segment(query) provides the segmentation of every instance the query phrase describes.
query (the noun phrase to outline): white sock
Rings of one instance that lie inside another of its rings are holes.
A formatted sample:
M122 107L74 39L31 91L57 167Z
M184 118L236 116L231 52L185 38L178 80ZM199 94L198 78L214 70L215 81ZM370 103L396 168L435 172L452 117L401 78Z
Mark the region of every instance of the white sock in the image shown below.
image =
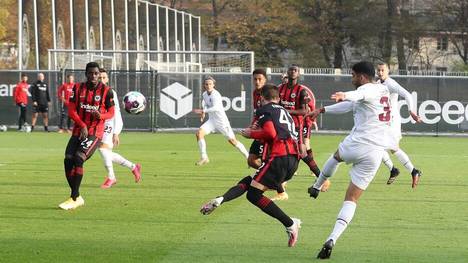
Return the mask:
M201 157L201 159L206 159L208 158L206 150L206 143L204 139L200 139L199 141L198 139L198 145Z
M239 141L238 140L235 146L244 156L247 160L249 154L244 145Z
M398 159L405 167L409 172L412 172L414 168L414 167L407 154L400 149L394 153L395 155Z
M320 174L315 183L313 187L320 190L323 184L329 177L333 176L336 171L338 166L339 166L339 162L335 159L333 155L329 157L329 158L324 165L322 170L321 170Z
M219 207L220 203L221 204L224 199L225 198L221 196L216 198L215 199L217 203Z
M389 170L393 170L391 169L395 166L394 165L387 151L384 151L382 159L382 162L387 166Z
M122 166L129 168L131 170L133 170L135 168L135 164L130 161L126 159L118 153L112 152L112 162L119 164Z
M344 231L353 218L356 208L356 203L351 201L344 201L342 208L339 213L333 230L329 237L328 236L327 240L332 239L334 244L336 244L336 242L340 236Z
M108 174L107 177L113 180L115 180L116 179L113 168L112 160L112 156L113 152L109 149L103 148L99 148L99 151L101 155L105 169L106 169Z

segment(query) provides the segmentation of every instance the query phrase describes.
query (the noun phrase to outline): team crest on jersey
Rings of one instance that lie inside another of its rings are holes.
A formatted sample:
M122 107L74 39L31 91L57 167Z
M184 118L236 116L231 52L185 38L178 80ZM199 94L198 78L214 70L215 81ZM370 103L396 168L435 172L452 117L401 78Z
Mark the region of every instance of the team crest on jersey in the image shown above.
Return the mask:
M295 92L294 94L293 92L290 96L292 97L290 98L295 98L296 96Z
M100 100L101 98L101 96L97 95L94 97L94 99L96 102Z

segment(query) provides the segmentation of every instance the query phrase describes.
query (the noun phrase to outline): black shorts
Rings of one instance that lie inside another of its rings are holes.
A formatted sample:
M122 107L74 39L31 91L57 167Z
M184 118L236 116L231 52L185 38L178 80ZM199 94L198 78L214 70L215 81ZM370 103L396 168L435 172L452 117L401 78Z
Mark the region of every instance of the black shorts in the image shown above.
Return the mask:
M304 125L304 127L302 129L302 137L305 139L310 139L312 127L312 124L308 125Z
M253 140L253 141L251 145L249 150L249 154L253 154L259 156L257 157L261 157L263 153L263 143L262 143L258 140Z
M294 155L286 155L288 156L274 157L262 162L261 166L256 172L253 178L254 180L271 189L278 190L282 183L291 179L298 167L299 159Z
M42 105L38 104L38 105L33 107L33 112L36 113L47 113L48 111L48 105Z
M100 144L101 139L98 138L94 136L89 136L82 141L80 140L78 136L72 136L69 141L66 148L65 155L67 157L74 157L77 152L81 152L85 154L86 157L85 160L89 159L93 154Z

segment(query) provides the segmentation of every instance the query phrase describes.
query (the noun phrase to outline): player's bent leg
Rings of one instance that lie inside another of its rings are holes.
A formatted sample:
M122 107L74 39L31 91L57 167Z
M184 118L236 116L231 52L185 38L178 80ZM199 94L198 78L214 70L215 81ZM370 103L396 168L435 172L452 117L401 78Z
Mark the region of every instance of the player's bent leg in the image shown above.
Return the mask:
M311 197L316 198L317 198L320 191L327 191L330 184L328 179L333 176L335 173L338 167L340 162L342 161L339 155L338 151L332 156L330 156L323 167L323 169L320 174L313 186L310 187L308 191Z
M255 169L258 169L260 167L261 163L261 159L255 154L249 154L247 161L249 167L251 167Z
M205 131L201 128L197 131L196 135L198 146L200 154L200 160L195 163L196 165L200 166L209 163L209 161L206 149L206 142L204 138L205 136Z
M272 198L270 199L273 201L284 201L288 200L289 196L285 190L286 188L287 182L283 182L278 188L277 190L277 194Z
M228 138L228 142L232 145L247 159L249 155L248 151L247 150L243 144L234 137L229 139Z
M108 148L104 143L99 149L100 154L102 158L104 166L107 171L107 176L105 181L101 186L102 189L107 189L113 186L117 182L114 172L112 161L112 150Z
M247 199L254 205L261 209L265 213L275 218L283 224L286 228L288 235L288 246L294 246L297 241L299 226L300 228L300 220L297 222L293 221L293 219L288 216L273 202L268 198L263 195L264 191L258 188L266 188L257 182L253 181L247 192Z
M200 210L200 212L204 215L208 215L211 213L218 207L223 203L226 202L233 200L239 197L244 194L247 190L250 184L251 184L252 178L251 176L247 176L242 179L234 186L229 189L223 196L219 196L211 200L205 204L204 204Z

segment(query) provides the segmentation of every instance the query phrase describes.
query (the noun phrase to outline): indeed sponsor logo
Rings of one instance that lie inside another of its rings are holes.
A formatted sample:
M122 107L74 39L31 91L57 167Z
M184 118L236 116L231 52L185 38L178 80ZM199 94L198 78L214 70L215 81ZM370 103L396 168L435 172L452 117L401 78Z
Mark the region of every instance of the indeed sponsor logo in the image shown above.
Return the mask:
M231 109L238 112L244 112L246 109L245 104L246 106L246 92L242 90L240 96L232 98L232 99L223 96L222 98L223 106L224 110L227 111L230 109Z
M87 104L80 103L80 107L81 109L85 109L88 112L93 111L97 111L99 110L99 106L97 105L95 106Z
M434 100L424 100L419 106L417 111L420 116L423 123L430 124L435 124L443 120L448 124L455 125L462 123L464 121L468 121L468 105L464 106L460 101L451 100L446 102L442 105L438 102ZM407 123L411 122L414 123L414 120L410 117L403 118L402 116L401 123ZM406 101L400 99L399 104L399 109L401 113L401 106L407 106ZM418 95L417 92L412 92L413 101L417 102Z
M289 101L281 100L281 105L283 105L287 107L291 107L295 106L295 101Z

